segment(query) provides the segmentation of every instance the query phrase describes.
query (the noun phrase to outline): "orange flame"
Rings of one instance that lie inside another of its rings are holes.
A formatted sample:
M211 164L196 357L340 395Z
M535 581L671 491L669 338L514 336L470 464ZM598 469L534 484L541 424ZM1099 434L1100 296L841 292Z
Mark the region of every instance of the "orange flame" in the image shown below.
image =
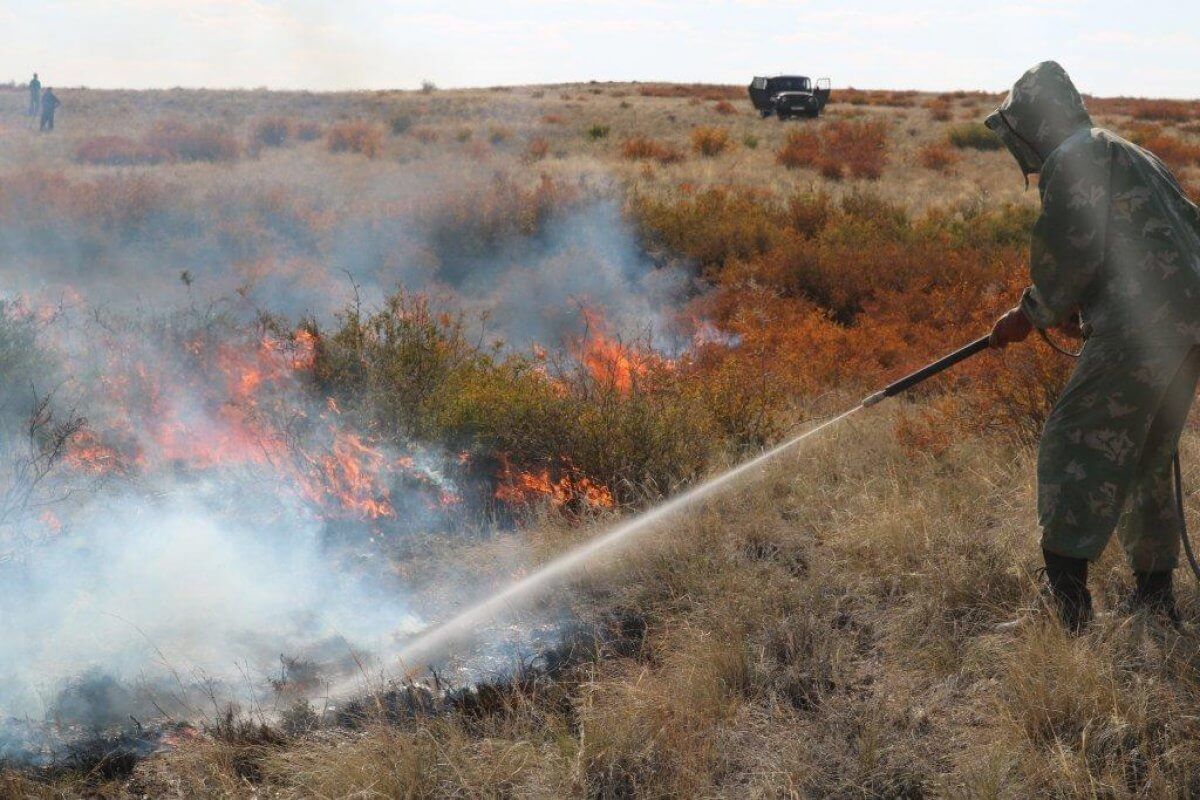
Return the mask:
M558 480L553 479L549 468L533 471L522 471L514 470L506 457L502 456L498 485L494 493L495 499L512 506L529 506L548 501L553 507L560 509L574 503L592 510L614 507L614 498L608 488L586 477L572 464L565 462Z
M580 310L587 324L588 338L577 346L577 357L592 378L603 385L612 387L621 394L629 394L633 389L637 380L643 378L649 373L652 362L658 360L653 354L643 353L621 342L610 334L608 324L601 313L586 307Z

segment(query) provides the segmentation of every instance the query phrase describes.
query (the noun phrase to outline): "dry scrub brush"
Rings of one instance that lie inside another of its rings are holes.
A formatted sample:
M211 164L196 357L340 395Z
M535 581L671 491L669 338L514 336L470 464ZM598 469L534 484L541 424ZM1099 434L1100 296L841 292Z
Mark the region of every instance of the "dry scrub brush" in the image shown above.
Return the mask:
M653 160L663 164L675 163L683 160L684 154L675 146L644 136L638 135L625 140L622 144L621 151L622 157L631 160Z
M693 151L700 155L707 157L714 157L721 154L731 146L732 141L728 131L723 128L708 126L701 126L694 129L690 135Z
M847 176L874 180L880 178L888 160L888 127L884 121L836 120L822 124L818 129L801 128L790 131L784 144L776 154L776 162L788 168L810 167L817 169L824 178L837 181Z
M374 159L382 152L383 138L382 130L376 124L366 121L354 121L334 124L330 127L326 135L326 146L330 153L357 153Z

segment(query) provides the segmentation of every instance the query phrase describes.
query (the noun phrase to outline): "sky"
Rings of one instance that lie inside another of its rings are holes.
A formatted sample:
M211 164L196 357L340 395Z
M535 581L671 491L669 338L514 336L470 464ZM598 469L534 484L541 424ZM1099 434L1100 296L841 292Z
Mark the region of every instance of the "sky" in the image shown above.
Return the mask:
M510 0L506 2L376 2L353 0L0 0L0 24L6 32L0 54L0 80L24 81L36 69L47 85L117 88L194 87L332 90L417 88L424 80L443 88L598 80L745 83L755 74L795 73L830 77L835 87L947 90L1007 88L1029 65L1048 58L1062 62L1083 91L1096 95L1200 97L1200 4L1171 0L1044 0L1024 2L781 2L777 0Z

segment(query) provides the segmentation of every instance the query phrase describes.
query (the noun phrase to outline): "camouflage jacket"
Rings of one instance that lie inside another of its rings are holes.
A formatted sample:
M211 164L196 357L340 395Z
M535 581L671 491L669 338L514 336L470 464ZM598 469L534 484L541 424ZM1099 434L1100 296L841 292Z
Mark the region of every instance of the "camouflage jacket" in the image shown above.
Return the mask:
M1200 344L1200 215L1169 170L1155 155L1104 129L1093 127L1082 98L1063 69L1055 62L1043 62L1025 73L986 124L1001 137L1026 174L1038 172L1042 212L1033 229L1030 258L1032 285L1023 295L1020 307L1040 329L1057 325L1077 310L1096 335L1160 343Z

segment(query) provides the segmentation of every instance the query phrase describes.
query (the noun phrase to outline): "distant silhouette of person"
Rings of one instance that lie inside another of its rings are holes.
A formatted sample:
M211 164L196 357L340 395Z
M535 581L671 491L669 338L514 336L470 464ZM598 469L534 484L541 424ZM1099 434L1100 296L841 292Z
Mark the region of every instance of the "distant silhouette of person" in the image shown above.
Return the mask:
M54 119L55 111L61 104L51 88L46 88L42 94L41 103L41 114L39 131L52 131L54 128Z
M30 96L30 101L27 115L32 117L37 115L41 106L41 99L42 87L39 79L37 73L34 73L32 79L28 85Z

